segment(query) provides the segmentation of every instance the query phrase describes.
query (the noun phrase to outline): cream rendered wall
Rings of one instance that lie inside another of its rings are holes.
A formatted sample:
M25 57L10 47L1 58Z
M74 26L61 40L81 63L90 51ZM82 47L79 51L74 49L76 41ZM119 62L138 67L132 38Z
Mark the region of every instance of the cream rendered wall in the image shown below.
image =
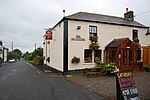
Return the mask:
M90 42L88 36L89 38L88 33L88 23L84 22L74 21L70 21L69 19L68 24L68 70L81 69L85 68L89 68L93 67L93 64L95 63L89 64L90 63L86 64L84 62L84 49L88 49L89 48L89 44ZM74 56L79 57L80 59L80 63L78 64L72 64L71 61ZM84 41L72 41L71 38L75 38L76 35L80 35L82 39L83 38L86 40ZM81 28L80 30L77 30L77 27L78 25L82 27Z
M102 51L102 61L103 59L103 50L104 50L106 45L112 41L113 39L118 38L123 38L127 37L131 39L132 41L132 31L133 29L137 29L138 30L138 34L141 46L142 45L148 45L146 44L150 43L150 36L147 36L145 35L147 30L143 28L132 27L115 25L104 24L91 22L75 21L73 21L69 20L68 23L68 66L69 66L68 70L80 69L85 68L90 68L95 66L95 63L85 64L84 61L84 49L88 49L89 47L90 42L89 39L89 25L97 26L97 30L98 40L100 47L100 48ZM71 61L71 59L75 56L80 58L80 63L78 64L72 64ZM78 35L82 36L80 37L85 39L85 41L72 41L71 38L73 38L77 35ZM81 28L80 30L77 30L77 27L78 25L82 27Z
M43 56L45 57L44 62L45 65L46 63L46 43L45 45L46 41L44 36L43 48Z
M44 63L45 64L49 65L50 62L46 61L49 56L50 58L50 44L52 40L46 40L44 39L43 54L44 58L45 56Z
M54 39L50 40L50 46L48 47L49 49L48 54L50 57L50 63L48 63L48 65L58 70L63 71L63 30L64 26L62 21L60 24L56 26L53 30L53 34L52 32L53 37L52 38Z
M0 54L0 57L3 58L3 54L4 53ZM3 50L3 47L1 45L0 48L1 49Z
M7 56L8 50L6 49L4 49L4 62L8 61L7 60Z

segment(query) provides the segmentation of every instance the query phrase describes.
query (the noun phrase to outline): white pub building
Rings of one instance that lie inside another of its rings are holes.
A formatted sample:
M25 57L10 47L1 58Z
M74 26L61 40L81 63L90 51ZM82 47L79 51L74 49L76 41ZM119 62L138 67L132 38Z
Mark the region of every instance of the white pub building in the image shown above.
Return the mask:
M78 70L87 68L91 68L95 66L95 62L96 60L100 60L103 62L114 62L117 64L118 68L126 68L127 65L129 69L130 68L138 68L138 62L142 62L145 64L149 64L150 66L150 34L147 27L144 25L134 20L134 18L133 11L128 11L128 9L126 9L126 13L124 14L124 18L120 17L89 13L85 12L79 12L72 15L66 16L61 19L52 29L47 30L45 35L44 38L44 47L43 54L45 58L44 63L49 66L53 68L62 72L66 72L70 70ZM97 39L96 43L97 49L91 49L90 46L91 45L93 46L95 44L92 44L91 39L95 37L97 37ZM141 45L139 45L135 44L137 43Z

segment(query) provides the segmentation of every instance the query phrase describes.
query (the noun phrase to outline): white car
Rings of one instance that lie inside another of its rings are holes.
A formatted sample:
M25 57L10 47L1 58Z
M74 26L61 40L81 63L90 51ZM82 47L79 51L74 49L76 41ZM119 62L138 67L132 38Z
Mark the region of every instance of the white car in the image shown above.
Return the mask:
M9 63L14 63L15 61L15 59L9 59Z

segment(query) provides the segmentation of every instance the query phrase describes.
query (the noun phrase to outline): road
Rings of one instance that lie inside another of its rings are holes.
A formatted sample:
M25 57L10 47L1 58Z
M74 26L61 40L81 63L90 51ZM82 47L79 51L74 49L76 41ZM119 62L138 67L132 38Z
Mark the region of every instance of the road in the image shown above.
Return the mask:
M106 98L101 96L100 95L93 92L87 90L67 80L63 77L60 77L56 75L48 74L43 74L39 72L33 68L26 62L22 60L15 63L7 63L2 65L2 67L0 67L0 100L106 100Z

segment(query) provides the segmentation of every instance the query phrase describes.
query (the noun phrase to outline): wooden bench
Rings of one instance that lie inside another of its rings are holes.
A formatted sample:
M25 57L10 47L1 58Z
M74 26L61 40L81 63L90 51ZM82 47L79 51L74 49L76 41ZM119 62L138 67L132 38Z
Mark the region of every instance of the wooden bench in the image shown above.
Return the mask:
M103 69L99 67L95 67L93 68L86 68L84 71L84 75L104 75L105 72L101 70Z

